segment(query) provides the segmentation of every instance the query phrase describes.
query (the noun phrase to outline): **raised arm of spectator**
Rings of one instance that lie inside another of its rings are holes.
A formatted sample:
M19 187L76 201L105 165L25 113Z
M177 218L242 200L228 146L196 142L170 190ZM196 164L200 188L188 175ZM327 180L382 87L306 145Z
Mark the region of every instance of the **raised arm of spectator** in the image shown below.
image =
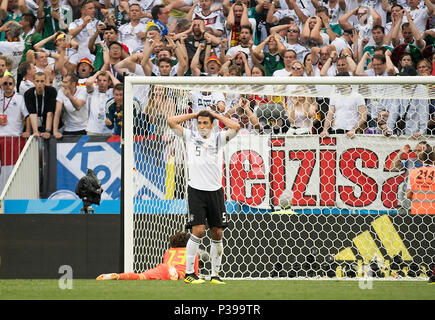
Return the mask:
M373 8L371 7L369 7L369 9L373 18L373 26L378 25L382 25L382 19L378 12Z
M390 35L391 33L391 42L394 48L395 47L399 44L400 44L401 28L404 13L403 10L402 10L397 19L395 16L391 16L392 22L392 26L390 32L387 34Z
M185 18L190 21L194 20L193 19L194 11L197 6L199 2L199 0L195 0L193 4L189 10Z
M45 15L43 10L44 6L44 0L38 0L37 3L38 7L36 15L37 15L37 22L35 28L35 32L41 33L42 34L44 28L45 20Z
M387 14L387 12L391 12L391 10L392 6L390 5L389 0L381 0L382 7L382 11L383 9Z
M233 3L229 9L228 16L226 18L226 22L225 26L227 30L232 30L233 27L235 23L234 9L235 3Z
M199 69L200 61L200 57L201 53L205 48L205 44L203 43L199 43L198 47L191 61L190 67L192 76L200 76L201 72L200 67ZM203 62L204 66L204 69L206 69L205 65L206 63L206 61Z
M332 30L330 26L329 20L329 16L324 12L321 12L318 14L323 24L326 29L326 33L328 34L330 42L331 42L336 38L339 36L334 32Z
M322 19L321 21L320 17L316 16L316 23L314 27L311 31L309 36L310 40L316 43L321 44L323 43L323 39L320 33L320 32L322 25Z
M371 58L370 52L366 51L359 62L356 69L355 74L357 76L368 76L364 69L367 61L367 59Z
M153 68L150 58L156 44L152 39L148 39L148 40L144 42L144 46L143 55L141 62L141 65L146 76L151 76Z
M328 71L331 66L333 62L335 62L338 56L336 51L332 51L331 50L330 55L325 63L325 65L324 63L320 72L320 76L328 76Z
M269 35L267 38L258 45L256 47L253 51L252 53L260 63L263 61L264 57L264 51L263 53L264 48L268 43L269 42L271 37L273 37L273 35ZM280 40L279 42L281 42Z
M242 3L243 10L240 23L240 26L247 26L252 27L252 25L250 21L249 22L248 13L248 9L245 3Z
M143 55L143 53L142 52L138 52L122 60L114 65L114 67L115 71L121 74L123 74L128 71L128 72L135 73L136 69L136 65L141 63Z
M405 13L409 23L410 29L412 30L416 45L421 49L422 49L426 46L426 42L424 41L422 36L418 29L413 21L412 17L408 10L404 9L403 9ZM427 3L430 3L430 1L427 1Z
M274 0L270 3L269 8L266 17L266 22L272 25L274 25L278 23L278 19L274 14L276 10L276 3L280 2L278 1L280 0Z
M353 28L352 24L348 21L351 16L356 15L356 14L359 9L359 7L356 8L345 13L338 19L339 25L340 26L342 30L346 30L351 29Z
M294 10L296 14L301 22L301 23L305 23L308 19L308 18L296 3L296 0L286 0L286 2L290 10Z
M318 47L312 47L311 50L311 62L313 66L318 64L319 60L320 48Z
M25 1L26 0L18 0L18 7L21 12L21 13L25 14L30 13L30 11Z
M270 28L270 34L274 34L278 33L284 29L288 29L292 24L284 24L282 25L277 25Z
M98 24L94 34L91 36L88 42L88 48L90 51L90 53L95 55L96 51L96 47L95 42L99 34L102 33L105 26L101 24Z
M425 2L425 3L427 7L427 13L429 17L434 14L434 8L435 8L433 3L432 0L428 0L426 1Z
M388 49L385 53L386 63L386 71L390 76L394 76L398 73L396 73L396 69L391 59L392 52L389 50Z
M70 30L69 31L69 35L73 38L77 36L87 25L92 19L90 16L85 16L83 19L83 24L74 29Z
M169 45L174 48L174 52L176 57L178 61L178 68L177 75L180 76L184 76L184 75L188 69L188 57L187 50L185 46L185 41L184 43L185 38L183 38L175 42L170 37L166 36Z
M93 75L87 79L85 83L86 89L88 93L92 93L94 90L94 84L97 78L102 71L100 70Z
M54 40L60 33L61 32L56 32L50 36L44 39L43 39L35 44L34 43L33 49L36 51L43 51L44 46L50 41Z

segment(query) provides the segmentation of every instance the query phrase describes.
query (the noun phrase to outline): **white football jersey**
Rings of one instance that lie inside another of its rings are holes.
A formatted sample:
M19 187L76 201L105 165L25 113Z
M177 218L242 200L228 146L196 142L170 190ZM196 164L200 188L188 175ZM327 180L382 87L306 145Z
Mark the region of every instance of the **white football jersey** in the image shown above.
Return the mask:
M215 191L222 188L223 166L223 148L227 142L226 135L226 131L217 132L213 131L211 135L208 139L204 139L197 131L193 131L185 128L183 130L183 140L185 144L187 153L188 179L188 185L195 189L206 191Z

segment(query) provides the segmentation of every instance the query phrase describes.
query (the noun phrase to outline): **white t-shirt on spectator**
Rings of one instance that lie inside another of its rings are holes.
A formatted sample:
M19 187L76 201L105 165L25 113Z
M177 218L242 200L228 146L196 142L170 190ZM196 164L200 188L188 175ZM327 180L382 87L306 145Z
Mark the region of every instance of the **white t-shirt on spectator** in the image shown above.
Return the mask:
M5 114L7 117L7 125L3 126L0 126L0 136L19 136L22 134L23 124L23 118L27 117L29 114L27 110L23 96L16 92L11 98L4 97L4 93L3 89L0 89L0 114Z
M65 111L64 126L64 130L69 132L85 130L87 126L88 118L88 110L86 102L81 109L77 110L72 104L68 97L67 98L63 92L63 89L58 91L56 100L61 102ZM74 95L74 99L82 100L87 101L87 92L85 87L78 87Z
M283 69L276 70L273 74L273 77L289 77L291 75L291 71L287 71L284 67Z
M339 98L335 97L331 97L329 105L335 107L334 121L333 130L341 129L346 130L351 130L355 125L358 121L359 117L359 113L358 108L365 105L364 97L358 93L352 91L348 96L344 95Z
M88 23L82 31L80 31L74 39L79 43L79 46L78 51L87 53L89 52L88 43L90 38L95 34L99 20L95 19L93 19ZM80 18L72 22L70 26L69 25L69 30L75 29L83 24L83 20L84 19ZM96 43L101 41L99 34L96 39Z
M276 24L282 19L286 17L290 17L294 19L294 24L296 25L302 30L303 25L299 18L294 10L291 10L287 8L288 9L281 9L276 11L273 15L273 16L277 18L277 22ZM301 8L301 10L308 18L310 15L309 10Z
M251 68L252 68L253 65L250 51L249 47L243 47L240 45L237 46L229 48L226 54L227 55L231 57L236 53L240 51L241 51L247 54L248 59L248 63ZM256 46L257 45L253 45L251 50L255 50Z
M302 62L307 54L310 53L310 50L306 47L299 43L293 44L289 44L289 43L284 41L283 44L286 48L286 50L292 50L296 52L297 60L301 61Z
M88 106L89 114L87 126L86 130L93 133L106 134L111 134L112 130L108 128L105 124L106 112L106 102L113 97L113 89L109 89L105 92L100 92L96 87L93 92L88 94Z
M130 53L136 52L138 48L143 48L144 45L142 40L138 37L138 33L141 32L146 32L147 26L144 24L140 22L139 24L134 27L132 27L131 23L125 24L120 26L119 29L119 41L124 44L128 47Z

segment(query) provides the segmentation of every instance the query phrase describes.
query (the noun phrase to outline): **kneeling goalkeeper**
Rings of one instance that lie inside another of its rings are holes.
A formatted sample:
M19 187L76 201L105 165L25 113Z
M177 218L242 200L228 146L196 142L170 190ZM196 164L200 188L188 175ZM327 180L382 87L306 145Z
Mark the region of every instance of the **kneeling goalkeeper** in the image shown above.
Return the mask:
M186 271L185 265L186 253L186 246L190 236L187 232L179 231L169 237L170 248L165 251L162 263L151 269L138 273L131 272L127 273L114 273L102 274L97 277L96 280L173 280L184 279ZM194 271L198 275L199 257L195 256Z
M223 169L223 148L228 141L235 137L241 126L236 122L217 113L207 110L203 110L197 113L174 116L168 119L169 126L178 136L182 137L186 147L188 172L188 219L187 226L192 232L186 247L186 275L184 282L192 284L200 284L206 282L194 273L194 262L200 243L206 232L206 224L210 229L211 243L210 256L212 269L210 283L215 284L224 284L219 275L223 252L223 229L227 227L226 210L222 185ZM192 130L181 127L181 122L196 119L196 126ZM221 121L228 130L217 131L218 126L215 122Z

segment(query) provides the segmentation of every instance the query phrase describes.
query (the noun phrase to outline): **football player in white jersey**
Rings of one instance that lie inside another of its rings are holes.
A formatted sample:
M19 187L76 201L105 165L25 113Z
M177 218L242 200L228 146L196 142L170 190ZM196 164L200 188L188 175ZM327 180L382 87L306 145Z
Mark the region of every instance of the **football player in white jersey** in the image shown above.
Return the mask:
M200 284L206 282L194 273L194 262L201 240L205 236L207 223L210 229L211 243L210 256L212 269L210 283L215 284L225 284L219 277L219 272L223 251L223 229L227 227L225 202L222 185L223 163L223 148L228 141L237 135L240 125L236 122L222 115L209 110L201 110L200 112L173 116L168 119L169 126L178 136L182 137L186 147L188 158L188 218L187 227L191 229L191 235L186 247L186 272L185 283ZM197 119L197 130L190 130L182 127L181 123L193 119ZM213 124L215 120L222 122L228 130L217 132L213 130Z

